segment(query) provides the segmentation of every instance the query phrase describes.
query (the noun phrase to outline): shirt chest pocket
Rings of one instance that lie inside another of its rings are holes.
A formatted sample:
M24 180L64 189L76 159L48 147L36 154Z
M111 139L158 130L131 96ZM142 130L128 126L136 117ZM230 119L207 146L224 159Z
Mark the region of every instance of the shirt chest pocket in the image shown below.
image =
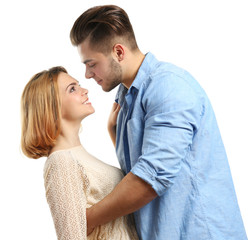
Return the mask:
M131 167L133 167L138 160L142 153L142 148L144 129L144 123L142 119L140 118L131 118L127 123L127 138L129 147L130 157Z

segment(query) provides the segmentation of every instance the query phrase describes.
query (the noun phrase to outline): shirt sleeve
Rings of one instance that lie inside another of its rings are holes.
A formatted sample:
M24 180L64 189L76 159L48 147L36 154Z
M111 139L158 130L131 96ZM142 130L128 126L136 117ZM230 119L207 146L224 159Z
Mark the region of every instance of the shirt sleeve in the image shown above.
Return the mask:
M169 74L169 76L165 76L166 80L162 79L147 90L142 102L145 111L144 128L142 148L142 152L137 162L133 167L131 172L151 185L158 195L161 196L173 183L177 175L181 168L181 163L185 158L192 143L192 140L200 122L200 117L202 109L202 105L196 93L188 83L183 79L173 74Z
M58 239L61 240L69 240L67 239L80 240L87 239L86 208L86 198L84 190L87 180L83 175L83 171L82 166L78 164L76 160L74 160L70 153L58 152L52 156L44 170L44 175L46 195L47 201L49 205L53 219Z

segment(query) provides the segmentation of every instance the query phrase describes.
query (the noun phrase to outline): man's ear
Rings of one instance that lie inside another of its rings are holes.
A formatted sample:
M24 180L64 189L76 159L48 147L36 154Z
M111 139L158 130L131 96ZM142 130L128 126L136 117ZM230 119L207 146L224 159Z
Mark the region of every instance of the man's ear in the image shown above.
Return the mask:
M115 44L113 47L113 54L117 61L120 62L124 59L125 53L125 47L121 44Z

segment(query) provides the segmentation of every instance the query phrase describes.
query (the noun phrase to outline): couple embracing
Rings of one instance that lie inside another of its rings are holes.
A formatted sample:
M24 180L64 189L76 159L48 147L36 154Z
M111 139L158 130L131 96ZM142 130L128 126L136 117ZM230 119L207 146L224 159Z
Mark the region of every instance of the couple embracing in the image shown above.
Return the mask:
M47 157L44 169L44 177L47 200L51 211L58 239L63 240L103 239L108 240L130 239L159 240L247 240L237 201L227 158L214 113L207 95L196 80L186 71L172 64L158 61L152 53L143 54L138 48L133 29L126 12L118 6L105 5L91 8L84 12L75 22L71 30L70 37L72 44L77 47L82 62L86 66L85 77L94 79L104 91L108 92L118 86L118 91L108 120L108 131L115 147L121 169L108 165L87 152L80 142L79 131L83 119L94 113L94 109L88 98L88 90L80 86L77 80L70 75L64 67L54 67L34 75L24 88L21 101L22 119L22 149L25 155L31 158Z

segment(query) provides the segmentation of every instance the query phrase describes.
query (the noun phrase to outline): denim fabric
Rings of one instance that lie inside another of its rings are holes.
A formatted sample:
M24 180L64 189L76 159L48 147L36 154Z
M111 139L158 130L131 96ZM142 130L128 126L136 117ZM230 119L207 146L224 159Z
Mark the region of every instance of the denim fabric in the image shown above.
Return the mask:
M149 52L143 62L131 87L127 90L124 85L120 85L115 99L121 106L117 121L117 128L116 151L121 167L125 173L131 172L150 184L157 193L158 197L135 213L136 226L140 239L145 240L241 240L247 239L236 197L228 162L224 147L214 113L207 95L197 82L188 72L171 64L159 61Z

